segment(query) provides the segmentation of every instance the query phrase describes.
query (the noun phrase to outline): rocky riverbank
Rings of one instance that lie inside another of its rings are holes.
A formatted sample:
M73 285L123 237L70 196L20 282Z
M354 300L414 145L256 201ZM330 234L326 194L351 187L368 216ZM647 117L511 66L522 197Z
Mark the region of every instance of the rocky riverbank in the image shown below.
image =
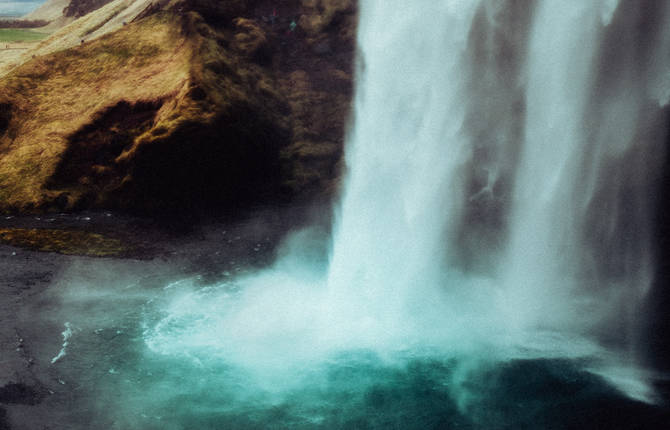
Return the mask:
M116 372L124 365L118 361L127 353L132 355L141 339L140 322L147 303L160 296L168 286L186 279L197 285L220 283L269 264L277 254L279 241L288 232L314 219L314 212L308 208L285 210L273 208L271 210L257 209L252 215L223 222L204 221L199 224L157 224L151 219L129 217L109 212L85 212L74 215L59 214L43 217L21 217L3 216L0 221L0 349L3 353L0 368L0 429L63 429L86 428L91 423L102 423L109 428L115 428L99 408L100 385L119 378ZM55 252L39 251L32 244L18 243L9 246L6 233L19 231L49 232L64 231L115 239L113 244L124 247L123 253L100 255L100 242L65 241L63 249L53 249L59 242L47 236L45 241Z

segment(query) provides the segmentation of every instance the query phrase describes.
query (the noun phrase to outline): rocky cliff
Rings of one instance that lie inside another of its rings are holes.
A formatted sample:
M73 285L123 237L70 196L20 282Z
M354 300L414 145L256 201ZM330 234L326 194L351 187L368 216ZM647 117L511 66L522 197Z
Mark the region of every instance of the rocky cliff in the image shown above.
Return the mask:
M63 13L66 17L80 17L85 15L105 5L114 0L71 0L68 5L64 8Z
M350 101L356 15L354 1L338 0L268 2L256 1L173 0L152 3L133 20L114 31L64 50L35 55L0 80L0 211L33 212L104 208L151 212L180 211L211 207L227 208L332 192L337 177Z

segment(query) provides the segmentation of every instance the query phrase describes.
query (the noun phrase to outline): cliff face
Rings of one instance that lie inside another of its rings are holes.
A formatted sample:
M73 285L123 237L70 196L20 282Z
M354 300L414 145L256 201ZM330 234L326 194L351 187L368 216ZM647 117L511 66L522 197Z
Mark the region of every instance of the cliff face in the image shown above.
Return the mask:
M80 17L101 7L114 0L71 0L69 4L64 8L63 12L64 16L69 17Z
M344 134L348 118L352 92L354 51L357 19L355 2L351 0L303 0L293 9L288 8L284 13L285 21L280 20L279 26L289 26L292 21L297 24L295 32L291 35L279 30L279 49L275 61L279 85L291 108L293 138L290 146L282 151L285 171L285 185L293 192L308 193L335 189L341 168L340 163L343 151Z
M34 212L96 208L116 208L147 212L181 211L209 207L228 207L331 192L336 181L351 93L351 72L354 46L355 8L352 1L296 1L290 2L240 1L175 0L154 4L140 16L117 31L69 49L34 57L0 80L0 211ZM87 2L71 2L86 7Z
M232 33L231 41L234 48L248 59L269 69L275 78L275 85L290 107L289 117L291 134L290 146L281 150L282 188L289 195L312 195L335 190L340 172L346 124L349 114L353 84L353 67L357 18L357 4L355 0L286 0L282 1L260 0L234 0L223 2L212 0L184 0L176 8L199 10L209 24Z

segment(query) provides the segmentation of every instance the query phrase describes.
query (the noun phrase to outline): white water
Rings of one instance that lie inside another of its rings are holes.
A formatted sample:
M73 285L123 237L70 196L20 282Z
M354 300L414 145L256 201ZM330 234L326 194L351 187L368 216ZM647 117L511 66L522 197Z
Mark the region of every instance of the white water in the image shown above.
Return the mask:
M590 357L604 360L593 368L632 396L648 400L650 394L636 369L634 347L641 303L653 277L650 230L656 162L662 159L662 133L657 133L659 104L667 103L670 35L668 28L653 32L636 25L636 19L655 17L657 23L667 23L667 8L660 6L650 12L632 0L576 0L521 2L498 0L362 0L360 5L359 50L354 119L346 150L347 171L342 200L338 207L327 271L290 253L264 272L235 281L242 291L222 293L226 285L179 293L160 322L146 331L146 342L154 352L221 359L260 373L264 379L282 370L319 363L340 352L365 349L386 357L429 350L452 356L487 355L491 360L518 357Z

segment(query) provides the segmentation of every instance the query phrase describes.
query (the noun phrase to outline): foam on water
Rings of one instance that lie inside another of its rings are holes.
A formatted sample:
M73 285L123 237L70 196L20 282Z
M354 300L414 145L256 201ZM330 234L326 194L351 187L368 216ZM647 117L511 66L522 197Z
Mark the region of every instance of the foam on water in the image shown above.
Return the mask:
M360 6L354 119L346 150L347 172L333 230L329 254L326 259L283 256L270 268L229 283L200 287L185 282L169 291L167 305L148 321L144 337L151 352L192 361L196 366L213 360L245 370L268 389L280 390L303 380L295 377L349 352L366 351L390 363L418 357L456 358L462 361L503 361L517 358L587 359L586 369L602 375L632 397L649 401L653 398L635 353L640 306L653 276L651 233L652 197L663 136L659 131L659 104L667 103L667 71L670 34L667 23L668 8L659 2L646 8L632 0L514 2L510 0L362 0ZM642 17L656 17L658 28L651 32L635 24Z

